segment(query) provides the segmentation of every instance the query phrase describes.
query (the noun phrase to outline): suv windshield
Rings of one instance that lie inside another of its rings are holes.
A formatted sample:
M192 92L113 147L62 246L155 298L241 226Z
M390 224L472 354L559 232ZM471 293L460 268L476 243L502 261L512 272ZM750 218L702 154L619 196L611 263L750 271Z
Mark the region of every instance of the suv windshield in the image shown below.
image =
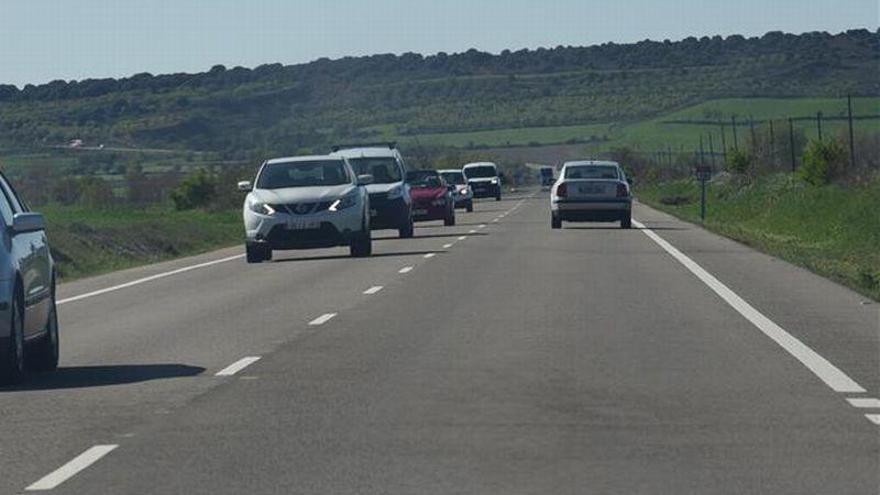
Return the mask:
M357 175L369 174L373 176L373 183L380 184L399 182L403 180L399 166L395 158L391 157L365 157L363 158L354 158L349 160Z
M407 173L407 183L414 187L434 188L441 187L442 184L438 173L433 171L411 171Z
M260 175L257 186L261 189L275 189L295 187L324 186L332 186L345 184L350 182L343 160L335 161L321 160L323 161L304 161L267 164Z
M444 172L440 174L449 184L460 185L465 185L466 183L464 175L462 172Z
M491 166L477 166L473 167L470 167L465 170L465 173L468 178L486 178L497 177L497 171L495 167Z
M578 166L568 167L566 170L565 178L570 179L619 179L619 176L617 167L611 166L600 166L592 165L590 166Z

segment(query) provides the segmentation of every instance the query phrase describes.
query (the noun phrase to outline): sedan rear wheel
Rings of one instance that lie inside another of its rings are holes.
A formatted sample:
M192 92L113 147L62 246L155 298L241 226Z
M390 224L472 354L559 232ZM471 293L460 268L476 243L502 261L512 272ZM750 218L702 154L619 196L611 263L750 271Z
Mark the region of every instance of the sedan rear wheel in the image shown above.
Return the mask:
M551 228L554 229L561 229L562 225L562 220L556 215L551 215Z

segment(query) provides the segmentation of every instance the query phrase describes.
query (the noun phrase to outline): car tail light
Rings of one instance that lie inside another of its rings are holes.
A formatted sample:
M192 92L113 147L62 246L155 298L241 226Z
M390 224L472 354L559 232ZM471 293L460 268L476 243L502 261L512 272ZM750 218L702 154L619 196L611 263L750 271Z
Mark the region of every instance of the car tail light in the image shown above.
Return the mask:
M617 186L617 197L627 197L629 194L628 187L623 183L618 183Z
M566 197L567 195L567 183L563 183L559 185L557 189L556 194L558 197Z

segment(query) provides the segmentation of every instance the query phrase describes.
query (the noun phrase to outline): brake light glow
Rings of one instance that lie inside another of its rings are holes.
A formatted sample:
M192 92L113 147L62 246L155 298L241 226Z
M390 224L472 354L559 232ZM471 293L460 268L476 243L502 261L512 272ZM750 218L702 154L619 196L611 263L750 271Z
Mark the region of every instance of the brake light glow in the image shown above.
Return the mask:
M557 188L556 195L559 197L566 197L567 195L567 184L565 183L561 183Z
M617 186L617 197L627 197L629 194L628 187L623 183L618 183Z

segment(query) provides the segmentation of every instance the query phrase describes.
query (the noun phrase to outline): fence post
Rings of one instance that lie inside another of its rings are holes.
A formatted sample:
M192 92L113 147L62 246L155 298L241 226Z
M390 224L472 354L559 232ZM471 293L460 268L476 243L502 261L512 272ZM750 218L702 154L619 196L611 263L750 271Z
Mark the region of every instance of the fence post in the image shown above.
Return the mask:
M734 141L734 148L737 152L738 150L738 143L737 130L736 117L737 116L733 115L731 117L733 137Z
M727 149L725 131L725 127L723 122L719 122L720 126L721 143L722 149L722 157L725 165L727 161Z
M776 156L775 151L775 137L774 126L772 118L768 120L769 128L769 155L771 167L775 169L776 162L775 160Z
M822 125L822 121L823 113L820 111L818 111L816 116L817 126L818 139L820 142L823 141Z
M709 144L709 149L711 160L711 164L713 172L715 172L715 168L716 164L714 148L713 139L711 132L708 134Z
M754 120L752 116L750 116L749 119L750 132L751 136L752 144L754 150L757 144L756 136L754 124Z
M700 165L703 166L705 165L705 161L704 142L703 136L701 133L700 137L699 154L700 161Z
M793 120L790 116L789 120L790 139L791 163L791 171L794 172L796 171L795 145L793 130Z
M850 149L850 168L853 169L855 168L855 161L854 138L853 121L852 104L852 100L851 95L847 95L848 109L848 117Z

